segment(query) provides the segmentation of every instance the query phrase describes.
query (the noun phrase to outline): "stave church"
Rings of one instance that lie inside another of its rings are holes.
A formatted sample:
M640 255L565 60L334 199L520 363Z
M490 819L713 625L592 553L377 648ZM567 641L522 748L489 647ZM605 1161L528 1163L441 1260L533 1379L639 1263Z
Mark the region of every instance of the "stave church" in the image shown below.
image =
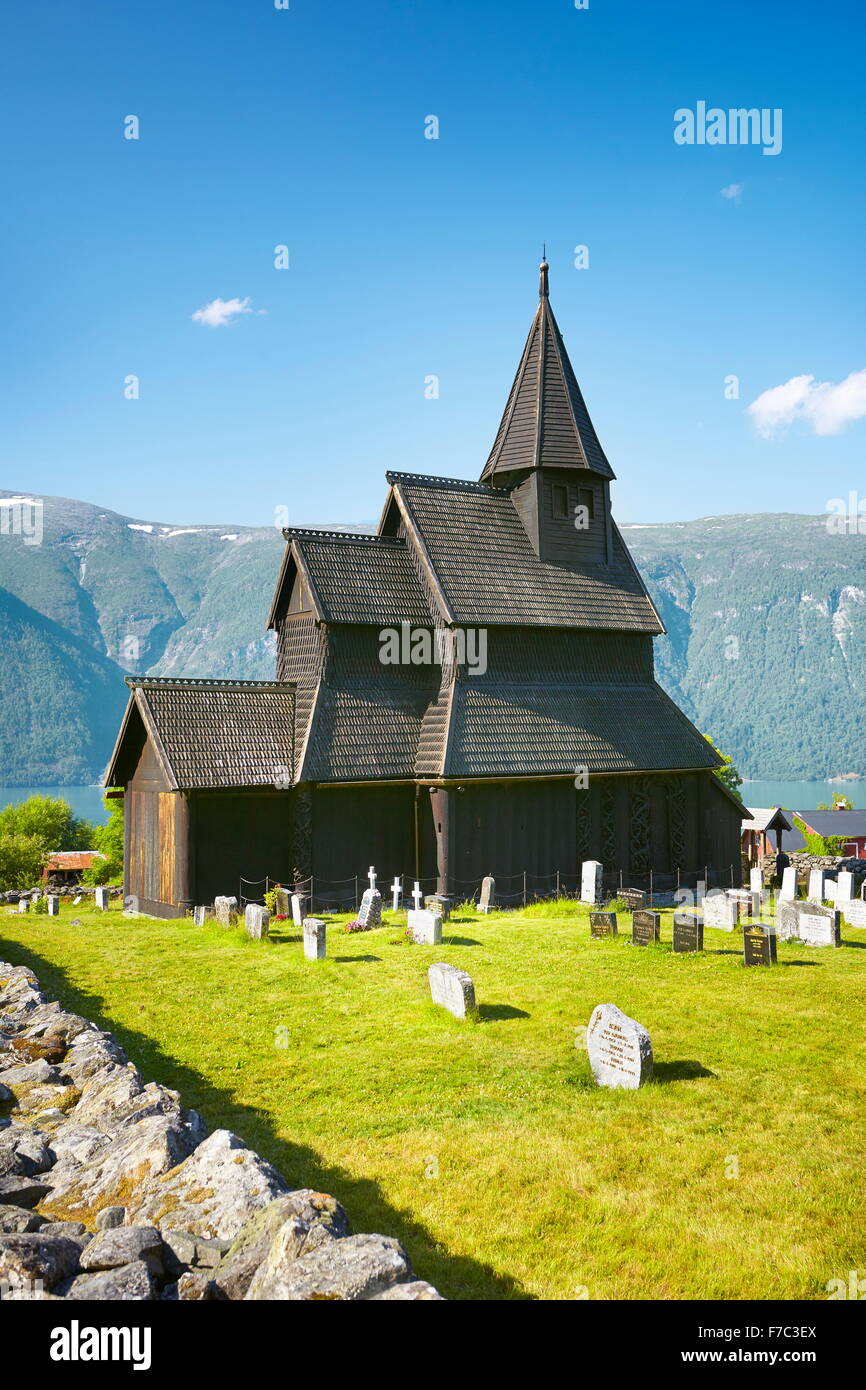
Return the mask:
M583 860L593 858L631 884L659 875L733 869L739 883L741 806L714 774L718 754L654 680L653 641L665 629L611 514L610 485L615 475L596 434L550 304L547 264L542 262L537 306L488 459L477 482L392 471L375 535L288 528L268 622L278 638L273 682L129 677L130 697L105 781L125 796L125 890L145 912L172 917L264 878L315 889L317 904L338 903L342 885L357 874L364 887L368 866L435 884L440 892L468 898L488 873L504 884L524 874L574 889Z

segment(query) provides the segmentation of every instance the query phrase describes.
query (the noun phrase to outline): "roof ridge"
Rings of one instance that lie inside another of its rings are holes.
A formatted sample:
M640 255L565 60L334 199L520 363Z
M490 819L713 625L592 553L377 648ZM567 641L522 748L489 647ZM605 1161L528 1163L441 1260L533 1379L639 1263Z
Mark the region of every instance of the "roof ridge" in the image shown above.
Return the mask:
M126 675L125 683L129 689L146 689L150 687L167 688L243 689L274 690L278 692L288 692L295 689L295 682L268 681L264 680L238 680L227 678L190 678Z
M301 539L350 543L360 542L365 544L382 545L405 547L405 541L399 537L384 537L374 534L363 532L348 532L321 530L313 528L287 527L282 530L283 537L287 539L294 537Z
M499 488L486 483L470 480L445 478L431 475L421 475L387 470L385 476L389 484L397 482L409 482L415 485L434 487L444 487L487 495L492 494L501 495L511 489Z

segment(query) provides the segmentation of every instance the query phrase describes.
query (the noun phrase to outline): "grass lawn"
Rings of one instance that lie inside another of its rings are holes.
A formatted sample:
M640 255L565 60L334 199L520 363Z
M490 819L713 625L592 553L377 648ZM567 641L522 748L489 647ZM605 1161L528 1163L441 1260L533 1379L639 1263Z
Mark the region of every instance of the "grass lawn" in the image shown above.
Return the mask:
M271 942L250 943L240 931L89 911L63 903L60 917L0 916L0 957L34 968L46 993L114 1032L146 1076L178 1089L212 1128L227 1126L274 1163L293 1185L330 1191L346 1205L354 1229L401 1237L417 1271L450 1298L821 1299L828 1280L866 1265L862 1218L864 1104L866 932L844 927L841 950L780 942L778 967L744 969L741 936L706 929L706 953L691 958L671 954L671 913L662 914L662 944L637 949L624 939L590 940L586 909L564 903L486 917L458 909L439 947L398 944L406 914L385 914L388 925L371 933L346 936L332 918L325 962L307 962L292 923L277 923ZM595 1088L578 1032L598 1002L612 1002L650 1029L656 1061L655 1080L635 1093ZM460 1023L429 1002L426 967L438 958L462 966L473 976L482 1013L479 1023Z

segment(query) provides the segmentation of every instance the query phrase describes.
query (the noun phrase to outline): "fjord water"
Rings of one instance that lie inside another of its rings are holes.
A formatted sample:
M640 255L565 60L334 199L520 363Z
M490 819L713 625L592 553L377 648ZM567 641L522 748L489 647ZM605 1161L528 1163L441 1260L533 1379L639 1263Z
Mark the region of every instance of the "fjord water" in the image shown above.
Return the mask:
M61 798L68 802L75 814L95 824L106 824L108 815L103 803L103 788L94 785L78 786L52 786L0 786L0 809L7 805L20 803L33 795Z

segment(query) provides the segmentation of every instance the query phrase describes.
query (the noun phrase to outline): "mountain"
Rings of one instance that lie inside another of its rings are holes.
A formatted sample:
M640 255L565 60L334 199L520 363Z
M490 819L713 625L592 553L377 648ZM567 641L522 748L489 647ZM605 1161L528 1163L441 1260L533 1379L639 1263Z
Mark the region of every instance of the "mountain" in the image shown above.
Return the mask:
M64 498L44 498L41 544L27 544L23 535L0 533L0 784L76 784L98 779L109 756L127 694L122 678L126 672L253 679L274 676L274 642L263 629L284 544L277 529L228 526L176 527L124 517L106 509ZM822 517L783 514L719 517L674 524L624 525L621 529L668 630L655 644L658 679L680 706L751 777L822 778L848 772L866 776L866 715L862 712L866 673L866 547L864 537L830 534Z

